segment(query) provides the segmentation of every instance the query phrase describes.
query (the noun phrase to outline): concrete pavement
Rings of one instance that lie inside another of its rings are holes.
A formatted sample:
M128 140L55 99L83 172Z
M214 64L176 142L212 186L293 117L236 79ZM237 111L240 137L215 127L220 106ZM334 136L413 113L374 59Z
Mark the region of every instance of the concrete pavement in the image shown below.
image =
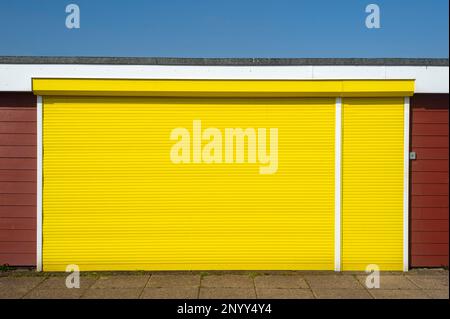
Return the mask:
M407 273L383 272L380 278L380 289L369 289L365 286L366 274L361 272L344 273L303 271L281 272L267 272L263 271L247 272L99 272L87 272L81 274L80 288L67 289L65 285L66 273L37 273L31 270L14 270L0 273L0 298L49 299L73 298L92 299L102 298L161 299L169 298L178 299L224 299L228 298L247 299L314 299L431 299L449 299L448 270L438 269L414 269Z

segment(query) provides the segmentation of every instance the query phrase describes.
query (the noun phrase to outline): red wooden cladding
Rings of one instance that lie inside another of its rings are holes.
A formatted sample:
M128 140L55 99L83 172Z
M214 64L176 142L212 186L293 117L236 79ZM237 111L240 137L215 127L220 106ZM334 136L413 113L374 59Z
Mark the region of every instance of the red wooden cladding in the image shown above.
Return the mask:
M37 165L36 159L34 158L0 158L0 167L4 169L36 169Z
M0 265L5 264L20 266L30 266L35 265L36 259L36 146L36 97L31 93L10 93L0 92L0 99Z
M418 160L412 162L411 168L412 172L448 172L449 161L447 160L421 160L418 158ZM419 153L418 157L421 155Z
M431 124L433 125L438 124L448 124L448 111L440 109L438 111L430 109L424 109L419 109L413 110L414 114L413 113L412 124ZM417 97L418 95L412 98L417 100L411 103L431 103L439 103L442 101L428 102L422 100L425 98Z
M36 194L12 194L6 193L8 194L0 194L0 206L6 205L7 206L15 206L13 205L20 206L27 206L36 205Z
M0 146L0 158L35 158L36 156L36 147L34 146Z
M448 184L449 180L449 174L446 172L421 172L415 171L412 175L411 180L413 184L435 184L433 183L442 184Z
M434 245L430 247L430 245L426 244L417 244L412 247L412 253L416 255L427 256L434 256L445 255L447 251L448 253L449 247L450 246L446 243L447 244L434 244Z
M435 136L437 135L429 136L423 136L417 135L419 136L413 136L412 141L412 146L414 147L435 148L444 148L449 145L448 144L448 137L444 136Z
M449 148L449 136L448 115L449 101L448 94L416 94L411 101L412 110L411 115L411 150L416 152L416 160L411 161L411 196L410 233L411 241L410 250L412 267L437 267L448 266L449 232L449 174L448 170Z
M26 194L35 194L36 190L36 182L1 182L0 180L0 193L5 193Z
M411 264L415 267L430 267L430 260L433 264L433 266L438 267L444 267L449 264L449 258L448 254L446 255L431 256L427 255L412 255L411 262Z
M0 249L3 253L18 254L20 253L25 254L34 254L35 250L36 250L36 246L35 242L31 241L32 242L19 242L14 245L12 245L8 242L0 242Z
M424 208L416 207L415 208L411 208L411 219L414 220L424 220L428 219L435 220L437 219L442 220L447 220L448 216L448 208L444 207L445 208L432 208L428 207Z
M1 133L0 136L0 145L3 146L33 146L37 145L37 138L36 134L25 134Z
M426 124L414 123L415 128L414 131L414 136L437 136L448 135L449 131L449 128L448 123L444 124L437 124L437 123L432 125Z
M412 195L447 195L448 197L449 191L449 185L447 184L415 184L413 189L411 190ZM0 184L0 190L1 188L1 182Z
M8 205L2 205L4 206L0 206L0 218L8 218L10 217L21 218L25 217L34 218L36 217L36 206L34 205L25 206L23 205L20 206L16 205L6 206Z
M19 230L34 230L36 227L36 218L16 218L10 217L12 218L0 218L0 230L8 229Z
M420 155L420 160L448 160L449 153L448 152L445 148L427 148L415 147L415 152L419 153Z
M448 211L448 196L433 196L423 195L417 196L419 195L414 195L412 196L411 197L411 207L414 208L418 207L423 208L447 208ZM415 185L413 184L412 190L413 189ZM413 192L413 190L410 191Z
M36 181L37 175L37 171L35 170L16 170L0 169L0 181Z
M0 122L36 122L36 111L34 107L31 107L23 109L11 108L2 108L2 111L0 115Z
M14 266L14 265L29 266L33 266L35 265L36 253L20 253L22 252L12 253L7 252L5 253L0 253L0 260L5 261L7 261L2 264L6 264ZM21 246L16 243L11 243L12 247L16 247L20 248Z
M412 234L411 238L412 248L416 243L421 244L443 244L448 243L448 239L449 233L444 231L413 231ZM430 249L432 249L432 245L429 245Z
M436 220L426 219L428 220L412 220L411 227L412 231L443 231L448 232L449 230L449 224L438 219Z
M2 229L0 233L0 241L5 242L15 242L34 241L35 243L36 237L36 230L30 230L12 229L6 230Z
M36 134L37 127L36 126L34 122L7 122L3 121L1 126L0 127L0 134L7 133L17 134L26 133Z

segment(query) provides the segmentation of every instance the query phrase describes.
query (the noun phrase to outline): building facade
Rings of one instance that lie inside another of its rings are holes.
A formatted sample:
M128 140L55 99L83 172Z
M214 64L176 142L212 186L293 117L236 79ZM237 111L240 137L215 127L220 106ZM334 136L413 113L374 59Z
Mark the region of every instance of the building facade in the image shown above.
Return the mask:
M448 60L368 59L138 59L116 58L35 58L4 57L0 59L0 264L32 266L45 271L64 271L68 264L77 264L83 270L364 270L374 263L382 270L405 271L412 267L448 267Z

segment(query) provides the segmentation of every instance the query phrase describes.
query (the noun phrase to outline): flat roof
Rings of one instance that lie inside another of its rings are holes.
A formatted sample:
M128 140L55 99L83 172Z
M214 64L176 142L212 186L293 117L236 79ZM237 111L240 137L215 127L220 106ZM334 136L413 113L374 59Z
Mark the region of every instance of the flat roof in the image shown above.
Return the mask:
M160 57L74 57L52 56L0 56L0 64L83 64L100 65L104 64L109 65L180 65L203 66L449 66L449 59L441 58L182 58Z

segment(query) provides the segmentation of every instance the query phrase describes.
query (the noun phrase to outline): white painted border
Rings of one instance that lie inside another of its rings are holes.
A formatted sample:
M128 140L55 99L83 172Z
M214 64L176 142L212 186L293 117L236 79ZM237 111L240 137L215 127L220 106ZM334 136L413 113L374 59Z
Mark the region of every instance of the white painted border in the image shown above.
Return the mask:
M42 271L42 184L42 161L43 157L42 138L42 127L43 101L42 96L37 96L37 204L37 229L36 233L37 235L36 242L37 246L37 250L36 271Z
M335 241L335 271L341 271L341 167L342 145L342 98L337 96L336 100L335 121Z
M0 91L32 91L32 78L96 78L103 79L107 78L130 79L211 79L286 80L377 80L415 80L415 93L449 93L449 66L440 67L414 66L273 66L173 66L151 65L84 65L68 64L62 65L0 64Z
M405 96L404 101L404 179L403 208L403 271L406 272L409 270L409 161L410 163L409 157L410 147L409 149L410 135L410 98Z

